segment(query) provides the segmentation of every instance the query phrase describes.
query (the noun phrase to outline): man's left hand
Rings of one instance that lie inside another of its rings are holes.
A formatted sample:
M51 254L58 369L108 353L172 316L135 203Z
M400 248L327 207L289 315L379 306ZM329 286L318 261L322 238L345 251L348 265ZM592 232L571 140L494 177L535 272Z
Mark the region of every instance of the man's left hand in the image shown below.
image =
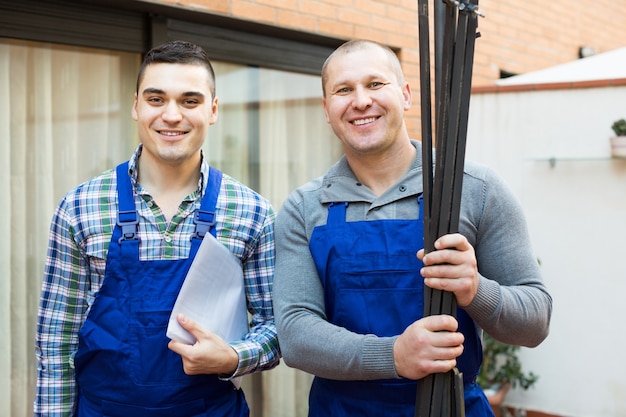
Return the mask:
M424 278L424 284L431 288L447 291L454 293L457 303L461 307L467 306L472 302L478 291L479 279L477 264L474 248L462 234L446 234L435 241L435 250L425 254L424 248L417 252L417 257L425 264L420 273Z
M173 340L169 342L168 348L182 356L184 372L189 375L204 374L217 374L229 376L233 374L237 368L238 364L238 357L237 352L220 337L216 334L208 330L203 328L194 321L180 314L177 318L182 327L193 335L196 341L193 345L190 345Z

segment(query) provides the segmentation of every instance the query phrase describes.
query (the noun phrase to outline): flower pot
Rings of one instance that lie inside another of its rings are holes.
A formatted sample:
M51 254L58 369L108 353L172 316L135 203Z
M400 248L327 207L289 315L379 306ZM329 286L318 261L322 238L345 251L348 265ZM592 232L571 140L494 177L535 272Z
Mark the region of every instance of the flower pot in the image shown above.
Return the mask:
M626 158L626 136L616 136L610 138L611 152L611 156L615 158Z

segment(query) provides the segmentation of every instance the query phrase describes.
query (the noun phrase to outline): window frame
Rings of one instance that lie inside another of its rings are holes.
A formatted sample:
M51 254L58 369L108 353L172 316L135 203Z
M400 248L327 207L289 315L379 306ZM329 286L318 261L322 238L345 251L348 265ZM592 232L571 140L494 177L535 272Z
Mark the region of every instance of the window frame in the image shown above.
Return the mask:
M17 2L10 0L0 0L0 37L144 53L152 47L168 40L181 39L196 43L206 49L211 59L309 74L319 75L325 58L344 40L231 18L168 5L126 0L92 0L88 1L56 0L24 0Z

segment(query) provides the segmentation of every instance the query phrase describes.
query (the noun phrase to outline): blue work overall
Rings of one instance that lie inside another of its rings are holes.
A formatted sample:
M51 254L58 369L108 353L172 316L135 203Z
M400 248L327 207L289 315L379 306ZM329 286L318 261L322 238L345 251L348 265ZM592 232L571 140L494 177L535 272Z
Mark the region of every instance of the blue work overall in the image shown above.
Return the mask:
M327 224L314 228L310 243L310 249L325 292L325 308L329 322L360 334L373 334L383 337L400 335L410 324L423 317L423 279L419 272L423 264L416 257L417 251L423 247L423 221L421 203L419 220L404 220L398 219L346 222L347 203L333 203L329 205ZM372 416L397 417L414 417L418 382L404 379L361 381L338 381L315 377L309 397L309 417ZM474 381L482 359L481 343L475 326L468 314L459 308L457 320L465 337L464 352L456 363L463 374L466 411L468 417L481 417L494 415L482 391Z
M182 357L168 349L166 330L168 319L187 272L197 251L204 233L209 232L215 235L214 214L222 176L220 171L211 168L207 189L199 210L195 212L196 233L193 238L188 259L139 261L139 241L136 237L139 214L136 210L128 170L128 163L123 163L117 169L119 210L118 218L109 247L104 280L79 335L79 347L75 359L76 375L79 392L77 416L190 417L202 416L221 417L242 417L250 415L242 390L235 390L231 382L219 380L216 375L186 375L183 370Z

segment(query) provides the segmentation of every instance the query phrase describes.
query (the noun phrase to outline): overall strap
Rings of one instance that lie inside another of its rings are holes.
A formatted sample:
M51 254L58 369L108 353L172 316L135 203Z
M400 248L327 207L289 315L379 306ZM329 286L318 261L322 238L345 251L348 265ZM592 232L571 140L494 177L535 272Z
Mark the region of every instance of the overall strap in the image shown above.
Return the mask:
M346 210L349 202L333 202L329 204L328 209L327 225L337 225L343 223L345 223L346 219Z
M135 206L134 197L132 186L128 172L128 161L118 165L116 169L117 179L118 206L117 224L122 230L122 235L119 239L118 243L128 240L138 240L138 213Z
M423 194L421 194L418 196L419 214L419 219L423 220L424 218L424 201Z
M139 217L138 212L135 206L134 195L131 182L128 173L128 160L116 167L118 199L119 205L117 217L117 224L121 230L121 236L117 242L121 244L125 241L133 241L138 245L138 227ZM194 220L195 227L192 237L192 242L200 243L207 231L216 237L215 222L215 209L221 184L222 176L222 172L212 167L209 167L209 175L207 189L201 202L201 207L194 214Z
M222 177L223 176L221 171L213 167L209 167L209 177L207 183L207 188L201 203L201 208L194 213L194 218L195 230L192 236L192 242L196 240L202 240L207 232L210 232L214 237L216 236L215 219L215 210L220 189Z

